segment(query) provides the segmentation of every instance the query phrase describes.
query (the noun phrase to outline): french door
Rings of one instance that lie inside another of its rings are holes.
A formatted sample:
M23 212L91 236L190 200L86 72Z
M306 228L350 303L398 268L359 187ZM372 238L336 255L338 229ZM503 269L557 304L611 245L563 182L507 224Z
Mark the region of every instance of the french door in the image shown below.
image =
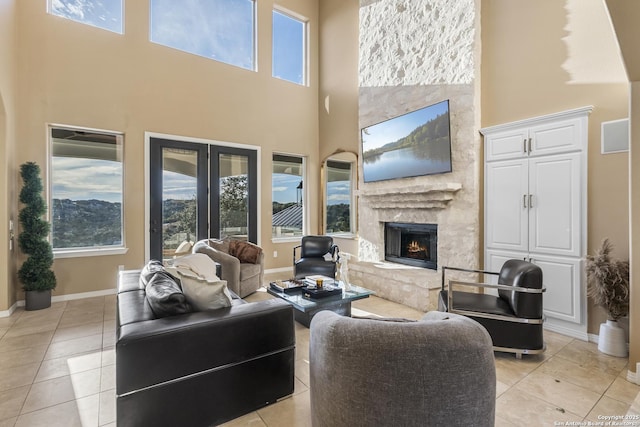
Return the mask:
M171 257L181 250L184 242L193 242L208 237L241 239L257 243L257 150L155 138L150 138L150 221L149 228L150 258L161 260Z

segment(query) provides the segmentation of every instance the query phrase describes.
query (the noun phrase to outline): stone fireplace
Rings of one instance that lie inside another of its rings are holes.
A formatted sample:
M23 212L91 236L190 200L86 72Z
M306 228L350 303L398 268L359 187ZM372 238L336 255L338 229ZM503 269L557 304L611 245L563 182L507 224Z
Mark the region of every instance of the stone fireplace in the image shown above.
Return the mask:
M350 264L350 279L357 284L373 290L378 296L425 311L436 309L442 266L480 267L481 193L482 148L480 133L480 102L478 76L480 71L479 2L468 0L453 2L446 0L360 0L359 127L363 128L444 100L449 100L452 172L434 175L364 183L361 170L358 182L358 252ZM385 223L424 224L437 224L437 238L433 252L438 256L433 269L406 263L401 265L384 254L390 239L385 238Z
M436 224L417 224L386 222L384 226L385 252L385 260L396 263L437 270L437 230L438 228Z

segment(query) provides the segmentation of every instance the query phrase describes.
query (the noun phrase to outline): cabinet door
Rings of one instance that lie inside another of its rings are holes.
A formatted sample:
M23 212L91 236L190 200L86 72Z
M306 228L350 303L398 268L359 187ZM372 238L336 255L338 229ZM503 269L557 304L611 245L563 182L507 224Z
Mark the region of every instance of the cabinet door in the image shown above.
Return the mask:
M526 129L517 129L488 135L485 139L485 151L486 161L513 159L527 157L527 146L526 146L528 134Z
M521 160L505 161L487 163L485 171L485 209L486 215L485 242L486 248L528 252L528 196L528 168L526 159Z
M543 284L546 290L543 296L543 306L544 314L550 318L558 319L574 323L580 324L582 320L582 309L581 302L583 298L581 284L582 260L555 256L554 257L538 254L531 254L531 260L543 270Z
M583 141L586 140L586 124L585 119L577 118L547 123L531 127L529 131L529 138L531 138L531 143L530 156L537 156L553 154L572 151L578 151L582 149Z
M580 257L581 253L581 192L581 158L579 153L556 155L529 159L529 192L531 196L529 203L529 252Z

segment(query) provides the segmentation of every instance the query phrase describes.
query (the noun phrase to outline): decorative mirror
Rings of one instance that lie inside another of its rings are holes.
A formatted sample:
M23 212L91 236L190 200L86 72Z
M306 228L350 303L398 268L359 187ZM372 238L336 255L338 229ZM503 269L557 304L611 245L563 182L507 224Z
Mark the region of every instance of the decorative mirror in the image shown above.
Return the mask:
M354 152L338 149L323 160L321 167L322 203L321 232L325 234L342 237L355 236L357 229L357 203L356 192L358 184L358 155Z

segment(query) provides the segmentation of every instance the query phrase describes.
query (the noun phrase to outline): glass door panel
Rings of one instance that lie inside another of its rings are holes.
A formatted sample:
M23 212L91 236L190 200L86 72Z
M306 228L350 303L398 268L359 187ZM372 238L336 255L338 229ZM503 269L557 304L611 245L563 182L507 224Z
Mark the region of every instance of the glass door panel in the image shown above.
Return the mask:
M249 206L248 179L248 158L244 156L229 154L220 154L219 159L219 193L220 197L219 210L220 225L219 232L220 238L233 238L247 241L248 237L248 228L249 224L248 213Z
M149 259L164 260L183 254L181 244L207 238L235 238L257 243L257 152L253 150L156 138L150 138Z
M208 235L207 193L208 175L206 159L208 147L197 144L178 143L173 141L152 139L151 154L150 237L150 259L165 260L183 252L187 242L193 242L200 238Z
M169 148L163 148L162 155L163 164L162 175L162 225L163 243L162 250L164 259L172 257L182 243L196 241L197 231L197 151Z
M211 210L212 214L211 231L218 234L218 238L230 238L257 242L257 181L256 150L251 150L227 147L211 146L211 163L210 167L212 178Z

